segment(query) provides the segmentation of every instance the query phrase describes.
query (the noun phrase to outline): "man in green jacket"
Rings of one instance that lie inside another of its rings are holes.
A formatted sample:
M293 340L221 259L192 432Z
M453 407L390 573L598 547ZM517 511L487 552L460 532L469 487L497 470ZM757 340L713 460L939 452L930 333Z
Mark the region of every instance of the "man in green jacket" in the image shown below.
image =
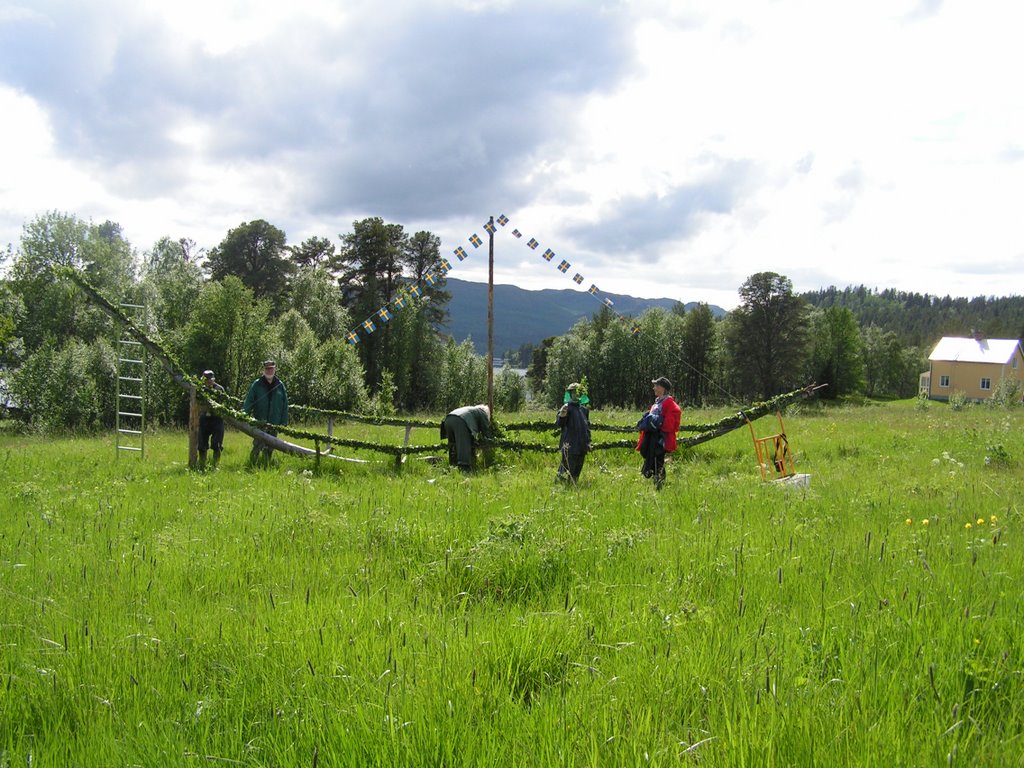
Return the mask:
M474 406L466 406L450 412L441 423L441 438L447 440L450 466L457 466L464 472L468 472L473 466L474 444L479 442L481 433L486 435L490 429L490 413L487 405L481 404Z
M268 424L284 426L288 424L288 403L286 390L283 383L276 375L276 362L268 359L263 365L263 374L250 385L242 407L242 411L257 420ZM258 438L254 438L250 459L251 464L268 465L273 448ZM277 434L273 428L264 427L264 431L271 435Z

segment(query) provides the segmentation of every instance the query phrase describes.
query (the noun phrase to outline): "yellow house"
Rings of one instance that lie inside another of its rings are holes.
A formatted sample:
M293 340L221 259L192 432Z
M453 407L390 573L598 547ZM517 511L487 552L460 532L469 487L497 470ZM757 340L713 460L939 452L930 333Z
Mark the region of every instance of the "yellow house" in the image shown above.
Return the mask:
M1005 379L1013 379L1024 390L1024 355L1019 341L1015 339L986 339L977 332L973 337L943 337L935 346L929 357L929 370L920 377L921 393L934 400L948 400L953 393L961 393L969 399L979 401L991 398L1000 382Z

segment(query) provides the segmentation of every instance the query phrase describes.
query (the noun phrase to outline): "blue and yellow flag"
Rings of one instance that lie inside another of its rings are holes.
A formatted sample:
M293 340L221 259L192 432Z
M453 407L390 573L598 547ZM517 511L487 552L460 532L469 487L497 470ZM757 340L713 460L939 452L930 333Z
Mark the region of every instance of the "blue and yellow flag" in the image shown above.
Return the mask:
M583 276L581 274L577 273L572 277L573 281L577 284L581 284L584 280Z
M557 265L557 269L564 274L567 272L571 265L567 261L563 260Z
M499 224L503 227L509 222L509 219L503 214L499 216L497 220Z
M555 253L549 248L543 252L542 256L545 260L550 262L555 255Z
M394 300L393 303L396 309L403 309L408 301L405 296L400 296Z
M432 273L428 273L424 278L425 282L432 286L434 285L438 278Z
M446 273L451 270L452 266L450 262L446 259L442 258L439 263L439 269L442 273Z
M597 286L593 284L592 284L588 290L589 293L596 296L598 294L599 290Z
M494 234L496 227L489 221L482 226L489 234Z
M536 239L532 238L528 241L527 246L530 248L535 250L539 245L539 243Z
M349 331L346 336L347 342L354 345L359 343L359 338L355 331Z
M422 291L422 289L419 285L409 287L409 294L414 298L420 298Z
M610 307L614 306L614 302L609 298L605 297L603 301L606 306Z
M469 241L474 247L478 247L482 244L482 240L478 235L474 233L469 239Z
M641 328L639 324L634 324L632 328L632 336L636 336L640 334Z
M376 330L376 327L372 320L368 318L362 323L363 327L366 331L368 335L372 333Z
M513 229L512 232L513 236L517 238L518 239L522 237L522 233L517 229Z
M454 254L458 259L460 261L464 260L467 256L467 254L463 248L460 246L454 250Z
M392 313L388 311L389 310L385 307L378 310L377 315L382 323L386 323L392 318Z

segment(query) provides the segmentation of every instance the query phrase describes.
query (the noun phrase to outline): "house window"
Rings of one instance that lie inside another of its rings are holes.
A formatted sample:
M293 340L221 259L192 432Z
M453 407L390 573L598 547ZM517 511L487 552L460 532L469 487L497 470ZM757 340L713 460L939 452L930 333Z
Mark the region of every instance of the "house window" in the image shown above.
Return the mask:
M1018 368L1018 360L1015 356L1012 360L1012 369L1015 370Z
M943 388L949 388L949 375L940 375L939 380L939 386Z
M991 379L987 377L982 377L980 383L980 388L984 391L991 390Z

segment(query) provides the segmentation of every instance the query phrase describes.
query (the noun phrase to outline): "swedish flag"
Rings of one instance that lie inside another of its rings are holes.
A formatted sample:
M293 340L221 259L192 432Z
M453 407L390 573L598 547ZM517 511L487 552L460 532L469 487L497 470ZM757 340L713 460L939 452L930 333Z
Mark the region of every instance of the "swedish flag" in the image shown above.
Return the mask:
M598 294L599 290L597 286L593 284L592 284L588 290L588 292L595 296Z
M546 249L542 256L546 261L551 261L555 254L551 249Z
M606 297L603 301L606 306L611 307L615 304L614 303L611 299Z
M499 216L497 220L499 224L503 227L509 222L509 219L503 214Z
M445 273L451 270L452 266L450 262L446 259L442 258L439 263L439 268L442 273Z
M496 230L493 224L489 221L482 226L488 233L493 234Z
M428 273L424 278L425 282L432 286L436 283L437 277L432 273Z
M359 343L359 339L357 333L354 331L349 331L346 336L347 342L354 345Z
M474 233L469 239L469 242L475 247L479 247L482 243L482 241L477 234Z
M513 229L512 233L514 237L518 239L522 237L522 233L517 229Z
M405 296L401 296L396 298L393 303L396 309L403 309L408 301Z
M632 328L632 335L636 336L640 334L641 328L639 324L634 324Z
M564 274L569 269L571 265L567 261L563 260L557 265L557 269Z
M386 307L380 309L377 314L383 324L387 322L391 319L392 315Z
M464 260L467 256L467 254L463 248L460 246L454 250L454 255L456 255L459 261Z
M582 283L584 279L582 275L578 273L577 273L572 277L573 281L577 284L582 284Z
M527 246L530 248L535 250L539 245L539 242L532 238L528 241Z
M409 288L409 294L414 298L420 298L422 291L422 287L418 286L413 286Z
M369 318L362 323L363 327L366 331L369 334L373 333L376 329L376 325Z

